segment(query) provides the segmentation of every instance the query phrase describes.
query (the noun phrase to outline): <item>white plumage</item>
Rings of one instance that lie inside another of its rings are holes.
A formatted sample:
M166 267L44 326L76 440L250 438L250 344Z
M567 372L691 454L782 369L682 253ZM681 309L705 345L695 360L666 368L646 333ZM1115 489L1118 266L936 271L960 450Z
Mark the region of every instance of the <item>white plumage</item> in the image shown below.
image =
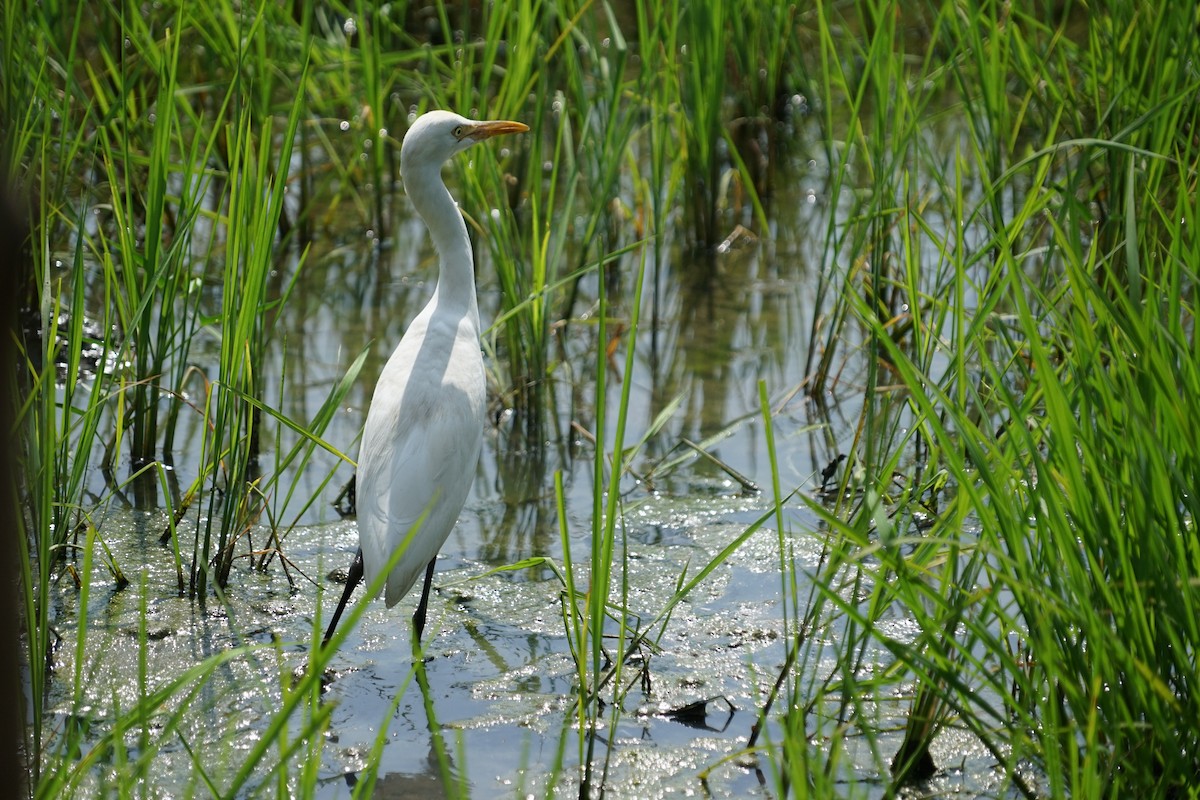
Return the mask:
M411 323L378 379L366 420L358 462L356 499L360 546L344 594L324 638L329 639L355 585L364 577L369 585L401 546L407 548L386 581L385 601L389 609L405 596L425 569L426 581L414 623L420 638L434 560L456 522L473 480L481 447L486 398L471 245L462 216L442 180L440 167L454 155L493 135L526 131L526 125L509 121L477 122L446 111L432 111L419 117L406 134L401 151L401 173L406 192L428 228L440 259L440 273L432 298Z

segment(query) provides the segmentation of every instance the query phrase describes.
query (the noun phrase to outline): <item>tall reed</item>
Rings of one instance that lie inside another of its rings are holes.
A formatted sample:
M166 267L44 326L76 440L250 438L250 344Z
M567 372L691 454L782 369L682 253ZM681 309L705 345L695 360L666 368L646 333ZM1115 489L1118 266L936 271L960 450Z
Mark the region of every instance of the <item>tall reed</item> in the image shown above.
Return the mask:
M274 90L264 77L250 86L238 79L213 94L192 83L196 37L217 49L225 32L235 44L245 32L253 42L269 14L265 3L247 11L224 4L173 4L149 20L131 6L95 7L13 3L4 8L4 157L19 185L32 195L30 239L21 248L31 279L17 291L30 324L10 335L19 344L19 374L14 388L18 441L21 586L29 685L25 747L36 792L55 791L84 729L50 737L45 719L56 660L56 581L77 577L83 594L96 566L107 569L118 591L140 572L140 565L116 563L102 521L111 506L163 503L181 593L184 553L168 464L181 408L196 414L197 405L185 399L190 382L215 390L206 446L210 462L193 489L209 483L210 523L227 526L223 542L197 538L191 555L193 590L203 599L210 556L219 555L227 572L233 542L262 508L279 475L246 477L258 450L252 442L262 403L261 363L272 306L281 299L272 279L290 151L304 107L304 91L292 94L283 131L271 123ZM221 662L213 661L153 694L143 681L137 706L114 709L112 737L95 745L99 754L120 738L121 725L142 724L165 697L184 697ZM203 323L222 332L220 373L208 384L197 379L190 348ZM217 261L224 247L225 306L216 312L203 306L207 260ZM322 445L319 432L330 416L327 411L311 423L270 416L297 433L308 449ZM261 77L270 57L262 47L239 62L236 49L219 53ZM86 617L73 630L77 656L89 643ZM118 466L127 455L134 465L127 473ZM287 498L292 490L284 485L273 498ZM83 762L74 774L85 774L93 762Z
M895 788L933 775L932 744L950 723L967 728L1001 766L1005 781L1024 796L1181 795L1198 773L1191 642L1195 642L1196 556L1193 438L1179 426L1194 404L1195 245L1184 232L1193 216L1197 144L1185 133L1195 127L1197 79L1177 70L1159 75L1145 58L1116 63L1101 53L1142 52L1148 41L1180 41L1189 14L1168 14L1143 27L1133 25L1137 4L1114 3L1080 35L1068 35L1069 16L1052 28L1017 7L934 8L928 51L910 81L952 81L964 102L967 149L931 172L941 198L923 202L906 183L877 182L860 217L868 221L903 210L902 224L867 238L872 260L898 244L906 269L846 283L839 302L870 339L879 371L860 421L859 468L848 472L837 504L808 503L829 528L828 559L813 577L823 596L818 617L840 626L834 673L826 683L792 681L784 728L805 736L830 730L836 744L848 724L863 732L876 763L890 763ZM929 159L914 125L894 125L861 143L876 166L893 150L899 164ZM873 703L910 679L901 746L888 755L878 734L889 713ZM866 57L860 87L893 85L910 68ZM807 782L806 757L784 745L778 771L791 787ZM896 637L881 622L898 610L918 623L915 637ZM870 20L867 53L893 20L888 14ZM1089 78L1078 83L1046 76L1081 69ZM901 292L902 305L882 305L880 289ZM831 693L839 710L830 720L820 710ZM1189 48L1183 44L1160 54L1170 64ZM868 679L859 667L882 656L888 654ZM927 57L941 47L948 71Z
M249 110L244 109L230 139L231 161L227 181L229 226L224 263L222 319L226 322L223 334L217 386L208 400L213 414L212 436L206 443L207 475L211 485L209 511L203 528L203 542L194 558L191 580L197 594L205 595L210 561L216 585L223 586L228 579L238 537L257 519L258 441L260 421L255 407L245 402L243 397L258 398L262 392L259 375L266 341L265 319L270 301L266 292L275 260L274 243L286 185L285 176L302 111L302 91L293 102L277 156L270 126L254 135ZM217 492L219 479L228 491ZM211 541L217 525L216 541Z

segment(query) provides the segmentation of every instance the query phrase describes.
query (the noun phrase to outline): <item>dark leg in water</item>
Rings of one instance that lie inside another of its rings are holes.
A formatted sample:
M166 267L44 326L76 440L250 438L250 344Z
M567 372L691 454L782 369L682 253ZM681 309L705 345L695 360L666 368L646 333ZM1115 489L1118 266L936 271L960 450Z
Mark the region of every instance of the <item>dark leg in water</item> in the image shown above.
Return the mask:
M422 594L417 608L413 617L413 622L415 634L415 641L420 641L421 639L426 619L427 608L431 585L433 575L437 558L435 555L428 564L425 576Z
M359 548L349 570L344 592L332 618L322 641L322 648L328 643L332 636L339 620L345 609L354 590L363 579L363 559L361 547Z

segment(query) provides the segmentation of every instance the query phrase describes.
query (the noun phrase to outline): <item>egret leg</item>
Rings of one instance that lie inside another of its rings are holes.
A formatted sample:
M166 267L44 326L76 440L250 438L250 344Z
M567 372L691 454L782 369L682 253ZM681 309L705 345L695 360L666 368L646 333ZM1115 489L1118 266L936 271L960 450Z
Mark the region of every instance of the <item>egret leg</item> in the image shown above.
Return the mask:
M422 593L418 606L413 617L413 622L415 634L415 641L419 642L421 639L426 619L428 601L431 587L431 583L437 558L435 555L428 565L426 571Z
M345 589L324 636L322 643L322 648L329 642L340 618L345 609L354 590L363 579L363 557L361 548L359 548L355 556L348 573Z

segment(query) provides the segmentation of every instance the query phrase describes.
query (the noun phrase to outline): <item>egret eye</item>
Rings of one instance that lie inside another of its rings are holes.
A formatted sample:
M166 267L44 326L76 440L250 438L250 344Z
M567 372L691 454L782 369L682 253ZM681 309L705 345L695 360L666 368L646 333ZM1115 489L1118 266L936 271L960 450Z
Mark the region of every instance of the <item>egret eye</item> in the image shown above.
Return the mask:
M452 132L455 138L460 140L463 139L466 134L465 126L459 125L454 128Z

